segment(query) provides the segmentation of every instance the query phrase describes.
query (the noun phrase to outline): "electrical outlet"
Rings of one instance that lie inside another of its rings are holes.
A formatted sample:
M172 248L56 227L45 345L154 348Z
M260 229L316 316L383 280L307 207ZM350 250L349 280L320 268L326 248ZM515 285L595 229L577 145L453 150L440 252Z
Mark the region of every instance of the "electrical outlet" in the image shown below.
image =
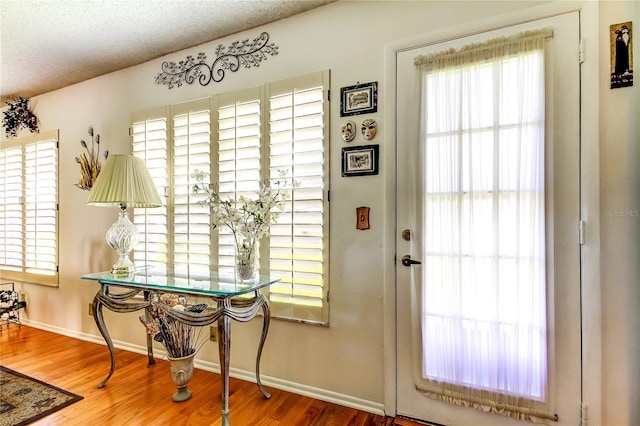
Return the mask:
M88 315L92 316L93 314L92 303L89 303L88 306Z
M218 329L217 325L211 325L210 328L210 335L209 340L214 342L218 340Z

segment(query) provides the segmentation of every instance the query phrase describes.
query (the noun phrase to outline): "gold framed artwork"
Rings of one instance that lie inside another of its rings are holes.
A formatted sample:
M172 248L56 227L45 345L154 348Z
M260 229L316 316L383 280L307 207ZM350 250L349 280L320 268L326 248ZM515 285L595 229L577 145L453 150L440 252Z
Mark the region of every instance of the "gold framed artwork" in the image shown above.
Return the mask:
M633 86L633 54L632 31L632 21L616 24L610 26L610 61L611 89L625 87Z

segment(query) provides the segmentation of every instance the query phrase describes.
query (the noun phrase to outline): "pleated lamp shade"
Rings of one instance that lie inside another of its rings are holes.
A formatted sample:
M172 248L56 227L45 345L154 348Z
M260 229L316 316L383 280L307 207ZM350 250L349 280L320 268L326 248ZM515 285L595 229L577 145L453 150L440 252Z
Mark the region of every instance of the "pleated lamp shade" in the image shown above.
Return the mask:
M128 218L127 207L142 208L150 208L163 206L158 193L143 160L131 155L112 155L107 160L103 168L95 181L90 193L87 204L95 206L120 207L120 213L118 219L107 232L106 239L108 245L118 252L119 259L112 267L111 271L114 276L128 276L136 273L136 268L129 256L130 251L136 246L139 240L139 233L136 227Z
M143 160L132 155L110 155L92 187L87 204L97 206L147 208L160 207L162 204L152 179Z

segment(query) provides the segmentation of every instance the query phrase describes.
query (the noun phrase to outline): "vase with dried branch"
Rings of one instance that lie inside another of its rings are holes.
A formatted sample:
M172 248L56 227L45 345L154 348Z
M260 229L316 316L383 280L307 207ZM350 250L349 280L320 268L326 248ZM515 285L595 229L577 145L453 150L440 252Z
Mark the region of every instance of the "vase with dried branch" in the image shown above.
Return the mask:
M75 161L80 165L80 178L76 186L85 190L91 190L92 186L99 174L102 166L101 161L101 157L106 161L110 152L106 150L100 155L100 135L96 133L94 135L94 130L92 126L89 126L88 131L91 138L91 146L90 148L83 138L80 142L84 150L79 157L75 157Z
M191 397L191 392L187 387L193 373L194 356L204 342L198 343L202 328L186 324L170 315L171 310L186 312L201 313L206 309L207 304L188 304L186 298L173 294L161 294L149 308L151 321L144 316L140 317L141 322L146 326L148 334L152 336L155 341L162 343L167 351L167 357L170 362L170 366L172 377L177 389L172 398L176 402L185 401Z

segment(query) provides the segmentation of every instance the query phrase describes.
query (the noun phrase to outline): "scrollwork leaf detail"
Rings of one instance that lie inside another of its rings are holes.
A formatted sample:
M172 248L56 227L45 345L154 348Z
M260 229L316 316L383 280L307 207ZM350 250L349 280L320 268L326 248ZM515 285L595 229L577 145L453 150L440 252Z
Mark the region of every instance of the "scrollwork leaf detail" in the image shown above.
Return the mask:
M252 40L246 39L239 41L235 41L226 47L221 44L215 49L215 60L208 66L206 53L201 52L195 57L189 54L185 59L178 62L171 61L162 63L162 72L156 75L155 84L167 85L169 89L182 86L183 83L192 84L197 81L200 85L205 86L212 82L219 82L223 80L227 71L236 72L241 66L245 68L259 67L261 62L267 59L269 55L278 55L278 47L273 42L269 44L269 34L264 32Z

